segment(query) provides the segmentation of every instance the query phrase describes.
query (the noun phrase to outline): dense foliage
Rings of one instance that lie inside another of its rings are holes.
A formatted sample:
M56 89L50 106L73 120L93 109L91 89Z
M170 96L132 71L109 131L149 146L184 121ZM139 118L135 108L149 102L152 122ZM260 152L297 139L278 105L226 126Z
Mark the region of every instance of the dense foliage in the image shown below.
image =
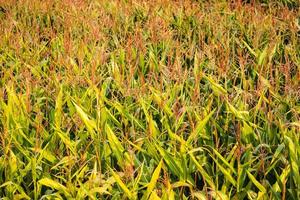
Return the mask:
M299 4L297 0L260 1L190 0L179 1L163 0L86 0L42 0L1 0L0 5L0 197L6 199L215 199L300 199L300 25Z

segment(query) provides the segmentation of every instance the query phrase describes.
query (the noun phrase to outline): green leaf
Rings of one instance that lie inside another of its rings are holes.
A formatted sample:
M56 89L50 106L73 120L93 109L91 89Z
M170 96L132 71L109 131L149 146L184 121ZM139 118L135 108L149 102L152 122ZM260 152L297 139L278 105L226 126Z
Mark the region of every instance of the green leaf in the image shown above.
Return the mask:
M279 192L281 191L280 186L283 182L284 184L284 181L287 181L287 177L289 176L290 172L290 165L287 165L283 170L281 174L274 185L272 187L275 192Z
M66 187L59 183L51 179L47 178L44 178L38 181L38 183L42 185L46 186L59 191L65 194L67 198L68 197L72 197L71 196Z
M216 200L229 200L229 198L226 194L221 191L213 191L210 193L212 197Z
M179 177L183 177L183 170L179 163L179 162L176 158L172 156L166 151L161 147L157 145L155 145L157 149L166 163L167 165L173 173Z
M189 154L193 162L195 163L196 167L202 176L204 180L204 182L207 182L210 187L214 190L216 188L214 182L211 177L205 170L201 165L196 159L192 153Z
M74 142L70 140L68 136L63 132L60 130L56 130L55 132L59 137L63 143L67 146L68 150L69 148L73 154L76 155L77 153L75 149L75 145L76 146Z
M211 86L213 90L216 95L226 95L227 93L226 89L225 89L219 84L214 81L211 77L204 75L203 76L204 78L208 80L211 85Z
M75 105L76 110L79 115L81 119L84 123L86 125L87 129L91 134L93 139L94 139L94 130L96 130L96 124L94 120L90 119L90 117L84 112L82 108L75 103L73 101L74 107Z
M203 130L205 126L214 113L216 109L215 109L211 111L208 115L204 117L204 119L198 122L195 129L194 130L190 135L187 140L187 145L191 143L193 140L197 138L197 136L200 136L201 138L201 135L199 135Z
M239 119L243 120L247 120L249 117L249 112L247 111L240 111L238 110L232 105L227 101L227 104L230 112L234 115Z
M62 128L61 127L62 118L62 114L63 98L63 87L61 86L60 90L56 99L55 112L54 116L55 126L58 129Z
M192 194L195 199L200 200L207 200L207 194L206 196L204 192L195 192Z
M227 180L232 183L232 185L236 187L236 181L232 176L230 172L230 170L227 170L220 164L218 162L215 158L212 157L213 161L214 160L218 167L224 175Z
M235 174L236 174L236 171L231 164L229 164L227 160L215 149L213 147L213 151L216 156L228 167L229 167L231 171Z
M110 169L113 176L118 185L119 185L125 194L129 199L135 199L134 196L135 195L131 192L130 191L121 179L119 175L111 169Z
M243 43L249 51L250 53L256 57L258 57L257 53L243 40L242 41Z
M258 182L254 176L247 170L247 174L249 178L252 182L261 192L265 194L266 192L266 190L264 186Z
M154 189L157 181L159 177L163 162L162 160L161 160L158 165L153 174L151 179L149 183L146 191L142 198L142 200L147 200L149 197L151 193Z
M125 164L130 164L130 158L128 154L129 153L126 153L122 144L112 130L108 124L106 124L105 128L107 136L108 141L112 151L114 155L115 155L120 166L123 168L127 165Z

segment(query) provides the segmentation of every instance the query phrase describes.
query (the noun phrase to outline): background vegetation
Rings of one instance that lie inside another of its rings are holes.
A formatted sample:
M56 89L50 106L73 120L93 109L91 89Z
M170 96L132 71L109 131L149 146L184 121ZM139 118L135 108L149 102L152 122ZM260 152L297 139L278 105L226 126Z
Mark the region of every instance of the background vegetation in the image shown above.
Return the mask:
M103 0L99 1L47 0L42 1L18 0L1 0L0 6L0 196L5 199L211 199L300 199L300 134L300 27L299 4L297 0L226 1L222 0L200 1L187 0L183 1L159 0L148 1L132 0Z

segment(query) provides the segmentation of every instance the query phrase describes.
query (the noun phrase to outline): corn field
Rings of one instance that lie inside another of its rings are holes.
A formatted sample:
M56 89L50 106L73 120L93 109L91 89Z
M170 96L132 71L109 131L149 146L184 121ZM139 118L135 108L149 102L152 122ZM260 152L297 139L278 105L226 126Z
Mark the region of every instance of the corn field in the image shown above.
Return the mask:
M207 0L0 0L0 199L7 200L14 199L49 199L176 200L228 200L253 199L300 200L300 3L296 0Z

